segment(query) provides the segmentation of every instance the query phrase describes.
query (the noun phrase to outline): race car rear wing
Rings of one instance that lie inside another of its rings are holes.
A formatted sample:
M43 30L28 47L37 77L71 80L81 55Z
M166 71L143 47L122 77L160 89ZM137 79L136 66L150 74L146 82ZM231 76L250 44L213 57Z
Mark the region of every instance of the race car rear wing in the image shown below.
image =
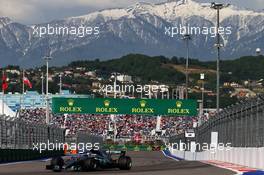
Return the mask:
M119 151L107 150L109 151L105 151L109 154L120 154L121 156L125 156L126 155L126 151Z

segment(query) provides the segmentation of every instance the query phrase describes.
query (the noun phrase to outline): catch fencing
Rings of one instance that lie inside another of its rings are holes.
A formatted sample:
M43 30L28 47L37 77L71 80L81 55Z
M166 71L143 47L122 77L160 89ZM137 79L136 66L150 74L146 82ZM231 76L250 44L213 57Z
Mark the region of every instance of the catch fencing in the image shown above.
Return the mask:
M0 116L0 149L33 149L33 144L41 143L45 143L49 140L50 143L64 143L65 139L64 134L64 129L59 128L52 126L44 125L46 124L27 123L23 121L19 120L15 118L11 118L6 116Z
M81 143L86 144L88 143L94 145L96 144L103 145L103 137L98 135L93 135L86 132L78 132L77 135L77 139L76 137L77 143Z
M205 143L210 144L211 142L211 132L218 132L218 143L222 143L224 144L231 143L231 147L235 147L246 148L252 147L256 148L260 147L264 147L264 96L258 96L258 97L242 101L236 104L231 106L224 109L213 117L211 117L208 121L204 121L199 127L195 129L196 136L194 141L201 144ZM170 138L170 142L172 143L187 142L189 138L185 138L184 133Z

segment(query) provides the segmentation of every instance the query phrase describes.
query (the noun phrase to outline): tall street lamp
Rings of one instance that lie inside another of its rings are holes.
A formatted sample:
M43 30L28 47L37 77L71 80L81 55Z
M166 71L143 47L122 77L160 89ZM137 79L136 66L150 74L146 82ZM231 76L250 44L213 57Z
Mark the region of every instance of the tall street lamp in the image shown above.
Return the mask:
M202 105L201 107L203 107L201 109L202 113L201 113L203 116L204 104L204 86L205 74L203 73L200 74L200 78L202 85L202 89L201 87L202 96L201 94L202 98L201 96L202 100L201 98L202 102L201 101Z
M220 24L220 10L224 8L229 6L229 4L225 5L220 3L213 3L215 2L211 3L211 8L217 10L217 30L216 28L217 32L217 44L216 42L215 46L217 49L217 83L216 87L217 91L216 108L218 114L219 110L219 106L220 102L219 104L220 98L220 48L224 46L220 43L220 36L219 32Z
M50 61L52 57L48 56L46 56L43 58L46 62L46 124L49 124L50 123L49 112L49 83L48 85L49 81L48 83L49 79L48 80L49 76L49 61Z
M44 93L44 75L42 71L41 73L41 90L42 96Z
M60 73L59 76L59 82L60 80L59 85L59 94L62 94L62 73Z
M189 69L188 71L189 67L189 41L191 38L192 37L188 34L186 34L183 36L183 40L185 40L186 44L186 53L187 51L186 56L186 65L185 69L186 81L186 99L188 99L188 91L189 75L189 71L188 73Z
M111 77L113 80L114 78L114 97L116 100L117 96L116 88L117 86L117 73L115 72ZM116 119L116 115L112 114L111 115L111 116L114 121L113 120L114 124L114 144L116 141L117 132Z

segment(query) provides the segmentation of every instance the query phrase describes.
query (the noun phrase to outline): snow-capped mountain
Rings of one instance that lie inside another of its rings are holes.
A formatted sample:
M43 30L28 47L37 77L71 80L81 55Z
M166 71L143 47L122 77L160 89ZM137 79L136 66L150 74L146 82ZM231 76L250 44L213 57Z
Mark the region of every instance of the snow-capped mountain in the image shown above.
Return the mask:
M157 4L139 3L127 8L109 9L91 13L86 15L59 20L55 20L48 23L29 26L13 22L8 17L0 18L0 56L2 65L11 64L16 64L26 66L34 66L43 64L42 57L46 54L48 47L53 58L53 64L64 64L74 60L99 58L104 59L114 58L131 53L140 53L150 55L181 56L185 56L186 51L184 42L180 34L173 36L166 33L166 29L171 31L172 27L187 26L201 28L214 28L216 21L216 11L210 8L210 4L198 3L192 0L180 0ZM221 10L220 16L221 20L221 26L225 28L230 28L230 33L221 36L224 46L221 54L224 59L233 58L245 55L252 55L257 47L264 47L264 12L257 12L238 8L232 5ZM215 59L215 51L214 46L216 39L209 34L193 34L190 43L190 56L201 59ZM89 34L79 38L74 32L70 34L45 35L39 36L41 27L48 27L46 26L74 28L77 29L81 26L89 27Z

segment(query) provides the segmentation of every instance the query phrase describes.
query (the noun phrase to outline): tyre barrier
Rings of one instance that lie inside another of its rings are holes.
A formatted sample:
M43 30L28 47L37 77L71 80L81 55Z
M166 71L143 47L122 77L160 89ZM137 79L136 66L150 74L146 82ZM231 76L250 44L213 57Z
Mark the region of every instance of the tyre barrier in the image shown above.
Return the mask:
M39 151L30 149L0 149L0 163L5 163L21 161L35 160L40 159L53 157L57 156L61 156L64 154L63 150L61 151L47 151L49 150L44 151L43 150L41 154Z

